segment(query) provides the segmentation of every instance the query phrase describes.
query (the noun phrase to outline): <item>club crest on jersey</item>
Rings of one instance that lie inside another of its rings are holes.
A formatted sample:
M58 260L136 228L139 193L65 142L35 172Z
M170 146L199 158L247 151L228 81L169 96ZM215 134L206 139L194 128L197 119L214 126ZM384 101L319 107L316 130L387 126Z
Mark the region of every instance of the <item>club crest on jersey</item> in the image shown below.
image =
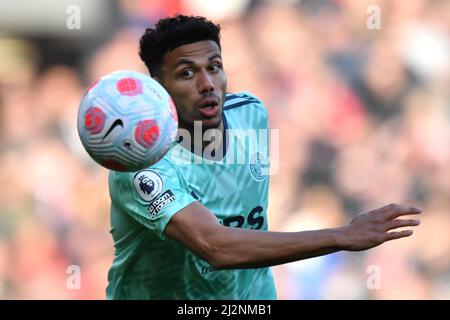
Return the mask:
M150 202L158 196L161 192L163 188L163 183L162 179L155 171L151 170L143 170L136 173L133 179L134 184L136 191L141 199L146 202Z
M260 182L265 180L269 172L269 167L265 156L260 152L256 152L251 156L250 160L249 169L252 176L256 181Z

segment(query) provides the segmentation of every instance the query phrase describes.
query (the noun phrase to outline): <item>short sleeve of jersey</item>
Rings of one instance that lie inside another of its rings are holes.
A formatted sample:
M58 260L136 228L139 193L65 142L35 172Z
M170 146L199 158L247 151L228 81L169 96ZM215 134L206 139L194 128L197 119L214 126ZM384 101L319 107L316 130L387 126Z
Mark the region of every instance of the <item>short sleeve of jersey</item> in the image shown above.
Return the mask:
M162 160L147 169L132 173L111 172L109 181L110 185L111 199L127 213L140 223L156 233L161 239L165 239L164 231L172 216L185 207L196 200L187 188L187 185L175 165L168 160L164 158Z
M243 101L240 103L245 103L245 102L254 104L252 105L257 108L257 118L256 116L254 120L257 122L259 128L269 128L269 121L268 112L263 102L257 97L251 93L246 91L243 91L235 94L238 96L242 98L243 99L247 99L247 101Z

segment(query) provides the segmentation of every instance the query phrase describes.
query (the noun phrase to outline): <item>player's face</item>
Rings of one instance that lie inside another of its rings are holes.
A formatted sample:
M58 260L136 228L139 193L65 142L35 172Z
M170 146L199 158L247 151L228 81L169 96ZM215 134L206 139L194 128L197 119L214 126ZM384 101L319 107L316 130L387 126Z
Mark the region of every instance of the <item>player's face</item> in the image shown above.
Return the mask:
M176 104L181 128L192 128L194 121L202 121L203 129L216 128L221 124L221 118L225 97L227 82L226 74L223 67L220 49L218 45L213 41L206 40L184 45L176 48L165 55L162 68L162 79L158 79L170 94Z

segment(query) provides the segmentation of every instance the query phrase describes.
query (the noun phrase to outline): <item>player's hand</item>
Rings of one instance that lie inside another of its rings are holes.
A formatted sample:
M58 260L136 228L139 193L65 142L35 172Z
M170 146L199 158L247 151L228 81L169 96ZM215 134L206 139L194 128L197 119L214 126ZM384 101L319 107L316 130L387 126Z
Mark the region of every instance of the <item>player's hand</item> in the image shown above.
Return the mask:
M416 207L412 207L394 204L389 205L367 212L359 214L353 219L349 225L343 228L342 246L344 250L357 251L365 250L379 245L387 241L411 236L414 232L411 230L394 231L397 229L403 227L419 226L421 220L415 219L399 219L399 217L410 215L420 214L423 209Z

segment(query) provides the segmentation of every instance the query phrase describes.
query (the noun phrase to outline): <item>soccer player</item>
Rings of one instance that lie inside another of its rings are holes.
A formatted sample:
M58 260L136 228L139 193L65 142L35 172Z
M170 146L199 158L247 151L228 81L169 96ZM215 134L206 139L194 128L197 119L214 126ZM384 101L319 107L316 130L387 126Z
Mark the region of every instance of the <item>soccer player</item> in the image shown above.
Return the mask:
M204 18L179 15L161 20L154 27L146 30L140 41L140 56L148 68L152 77L162 84L174 99L179 119L180 138L163 159L149 168L133 173L111 172L109 178L112 233L115 244L115 258L108 275L107 299L276 299L276 291L270 266L296 261L344 250L357 251L372 248L390 240L411 236L412 230L389 231L400 227L417 226L420 220L400 218L401 216L421 213L420 208L392 204L358 215L347 225L340 228L300 232L269 232L267 222L268 185L268 147L258 139L233 137L232 130L263 132L268 129L267 111L259 99L247 93L227 93L227 80L221 56L220 27ZM197 133L207 133L209 128L215 130L215 139L198 139ZM235 161L243 153L245 161Z

